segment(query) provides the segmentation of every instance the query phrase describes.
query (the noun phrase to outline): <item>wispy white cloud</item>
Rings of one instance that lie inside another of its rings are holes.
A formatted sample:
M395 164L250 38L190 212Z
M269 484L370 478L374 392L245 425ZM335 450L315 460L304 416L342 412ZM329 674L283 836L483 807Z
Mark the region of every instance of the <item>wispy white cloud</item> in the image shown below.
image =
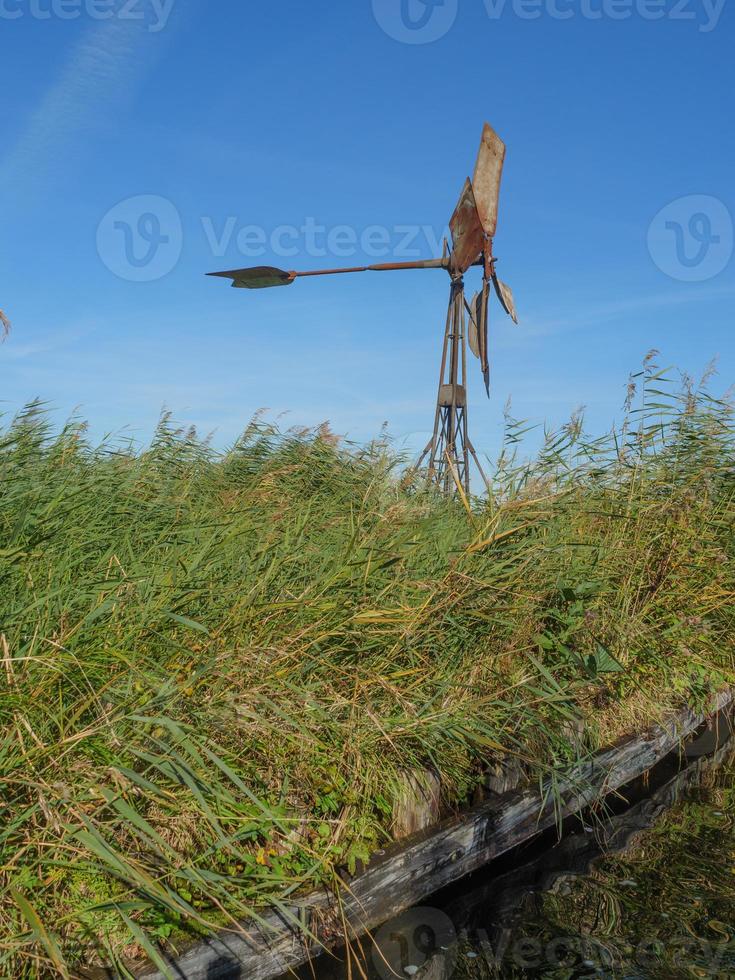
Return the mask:
M44 354L53 350L57 346L53 344L36 343L38 344L30 344L11 346L0 351L0 358L7 360L19 360Z
M524 337L542 337L565 331L578 329L588 326L593 326L613 320L620 316L702 303L735 295L735 285L711 285L698 288L690 286L668 292L638 296L586 305L580 305L557 311L550 315L537 317L532 315L522 320Z
M59 75L46 91L21 131L0 160L0 187L17 188L18 183L42 179L60 164L60 155L82 136L96 128L105 121L129 99L163 43L161 35L149 33L141 22L117 18L93 24L72 47Z
M16 333L11 334L7 342L0 349L0 364L4 361L20 361L40 357L47 354L62 351L90 336L96 330L96 326L93 322L81 323L65 326L53 325L51 329L47 329L43 331L31 330L31 339L24 342L18 342L20 336Z

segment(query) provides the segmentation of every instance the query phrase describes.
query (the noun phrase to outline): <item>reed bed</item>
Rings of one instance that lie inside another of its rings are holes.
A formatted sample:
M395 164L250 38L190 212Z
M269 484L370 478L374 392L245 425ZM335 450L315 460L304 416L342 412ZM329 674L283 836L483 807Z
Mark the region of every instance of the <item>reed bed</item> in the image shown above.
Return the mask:
M144 954L160 965L158 949L219 928L239 929L303 888L330 882L389 840L405 771L430 768L439 773L445 803L457 806L471 797L488 767L516 759L531 779L553 780L582 754L686 701L701 709L714 691L733 681L735 429L732 406L702 385L675 384L649 361L631 384L625 422L604 438L587 438L580 418L547 437L534 460L520 457L526 425L508 418L505 446L486 498L446 500L428 491L385 442L351 447L327 431L281 432L258 417L227 453L164 419L145 451L117 439L94 447L77 420L56 432L42 406L34 403L0 432L0 976L74 976L82 966L106 961L124 974L126 959Z

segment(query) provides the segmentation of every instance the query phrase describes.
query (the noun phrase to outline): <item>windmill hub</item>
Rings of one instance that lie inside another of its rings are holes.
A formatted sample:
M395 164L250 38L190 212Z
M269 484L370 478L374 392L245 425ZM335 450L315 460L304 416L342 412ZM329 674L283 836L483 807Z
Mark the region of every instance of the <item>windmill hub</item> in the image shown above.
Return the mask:
M474 461L485 481L483 470L468 434L467 401L467 347L479 359L489 397L488 327L490 290L492 286L505 312L518 322L512 290L496 276L493 238L496 233L500 186L505 156L505 144L487 122L484 127L473 178L467 178L450 222L452 249L440 259L301 272L283 270L264 266L208 274L231 279L235 288L259 289L292 284L297 278L371 271L390 271L414 269L446 269L451 277L450 295L445 329L433 435L419 462L420 467L428 460L428 477L448 493L459 491L470 494L470 457ZM464 275L473 266L482 266L482 288L467 303L464 291Z

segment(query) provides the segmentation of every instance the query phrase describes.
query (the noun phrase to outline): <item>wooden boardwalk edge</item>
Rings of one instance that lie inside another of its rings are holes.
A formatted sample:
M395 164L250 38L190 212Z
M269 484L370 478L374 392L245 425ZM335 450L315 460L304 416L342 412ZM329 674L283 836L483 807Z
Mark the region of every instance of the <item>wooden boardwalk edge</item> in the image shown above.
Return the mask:
M243 933L223 933L199 944L168 963L172 975L183 980L237 980L270 980L343 941L346 925L353 937L359 936L554 825L560 816L571 816L607 794L619 789L655 766L712 717L734 704L735 691L720 692L707 715L697 715L687 707L639 736L632 736L601 752L558 783L559 804L539 789L517 790L481 804L398 843L372 859L364 871L346 883L338 899L324 890L312 892L287 907L289 916L272 913L265 918L266 927L243 926ZM303 921L320 940L321 946L309 948L292 921ZM164 974L144 969L136 974L142 980L164 980Z

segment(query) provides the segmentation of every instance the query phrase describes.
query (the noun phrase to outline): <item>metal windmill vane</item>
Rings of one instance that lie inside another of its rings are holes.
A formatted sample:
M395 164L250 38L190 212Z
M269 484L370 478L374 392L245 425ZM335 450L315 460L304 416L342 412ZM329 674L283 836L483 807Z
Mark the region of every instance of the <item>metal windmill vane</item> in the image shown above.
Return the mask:
M445 328L433 436L420 458L419 468L427 461L429 478L449 494L461 488L469 496L470 488L470 457L474 460L484 480L485 476L468 433L467 392L467 346L479 361L489 397L488 325L491 287L496 294L505 312L518 322L512 291L497 276L493 245L497 224L500 187L506 150L505 144L487 122L484 127L473 178L467 178L449 225L452 239L451 251L446 242L442 258L356 267L298 272L263 266L208 274L232 279L232 287L252 289L291 285L297 278L371 271L390 271L414 269L445 269L451 280L449 304ZM473 266L482 267L482 286L468 304L465 296L464 275Z

